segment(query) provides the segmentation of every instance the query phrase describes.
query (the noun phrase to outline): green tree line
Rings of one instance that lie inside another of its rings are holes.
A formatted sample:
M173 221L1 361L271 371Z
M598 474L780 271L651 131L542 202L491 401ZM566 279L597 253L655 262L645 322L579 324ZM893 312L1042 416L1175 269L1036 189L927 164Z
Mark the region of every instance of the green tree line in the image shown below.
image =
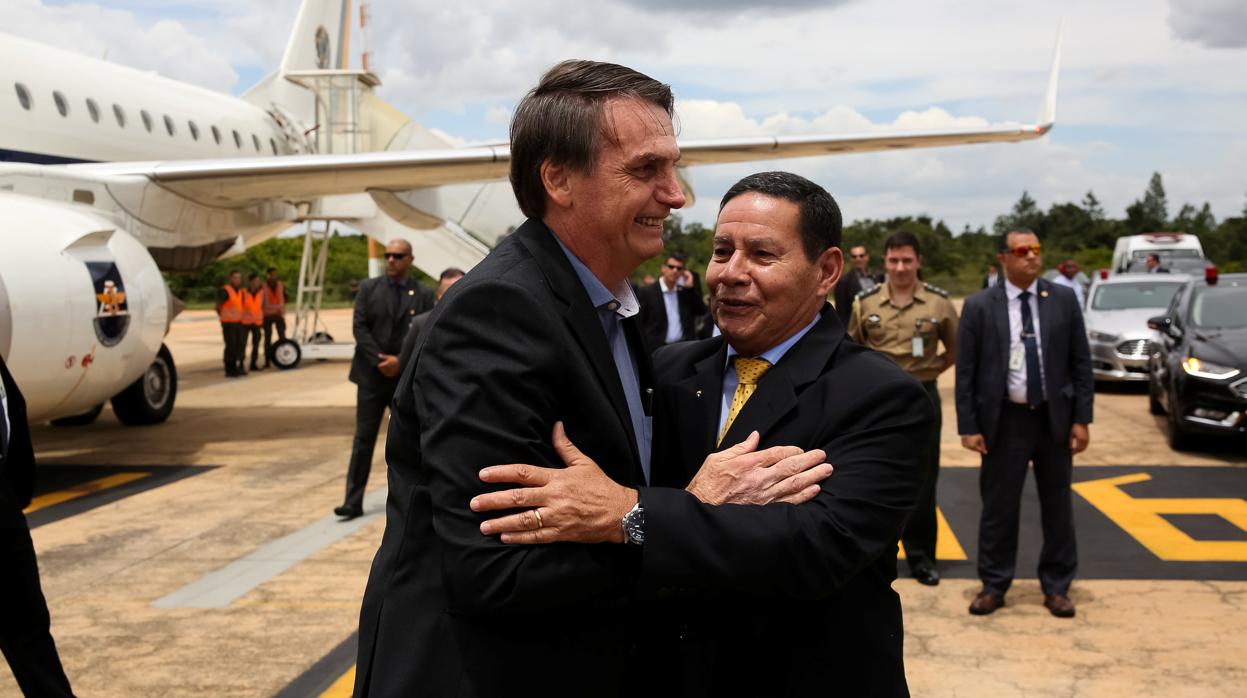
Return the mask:
M843 248L863 244L872 256L872 265L882 271L883 242L894 232L907 231L917 236L923 249L923 279L961 296L978 290L988 266L995 263L997 234L1023 227L1036 231L1044 246L1045 265L1052 268L1067 257L1077 260L1088 273L1109 266L1117 237L1150 232L1184 232L1199 236L1207 257L1224 272L1247 271L1247 202L1241 215L1217 221L1207 201L1199 207L1184 203L1171 219L1161 174L1154 173L1141 197L1127 207L1123 218L1109 218L1092 190L1078 202L1053 203L1045 212L1025 190L1009 212L996 217L991 232L982 227L954 234L943 221L924 215L860 220L844 226ZM714 231L698 223L685 223L677 216L669 217L665 231L668 250L685 250L691 269L703 270L710 258ZM648 275L656 275L663 260L654 259L641 266L635 277L638 282Z

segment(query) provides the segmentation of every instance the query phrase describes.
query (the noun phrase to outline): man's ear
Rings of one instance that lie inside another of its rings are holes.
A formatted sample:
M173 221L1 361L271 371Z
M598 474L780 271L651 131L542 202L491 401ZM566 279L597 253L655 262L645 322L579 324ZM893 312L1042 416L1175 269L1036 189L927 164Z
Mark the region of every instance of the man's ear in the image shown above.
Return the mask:
M838 247L831 247L824 251L818 259L817 264L819 271L819 293L824 296L830 294L841 276L844 268L844 259L842 250Z
M555 205L564 208L571 208L573 199L572 194L572 179L570 170L566 165L554 163L548 159L541 164L540 171L542 182L548 196Z

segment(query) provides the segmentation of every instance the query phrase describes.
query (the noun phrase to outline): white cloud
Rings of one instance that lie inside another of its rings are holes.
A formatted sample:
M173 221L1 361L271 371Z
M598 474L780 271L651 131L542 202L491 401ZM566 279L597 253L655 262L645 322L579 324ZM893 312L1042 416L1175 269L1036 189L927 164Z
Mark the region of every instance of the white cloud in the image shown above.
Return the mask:
M1240 0L1170 0L1169 24L1175 36L1211 48L1247 48L1247 5Z

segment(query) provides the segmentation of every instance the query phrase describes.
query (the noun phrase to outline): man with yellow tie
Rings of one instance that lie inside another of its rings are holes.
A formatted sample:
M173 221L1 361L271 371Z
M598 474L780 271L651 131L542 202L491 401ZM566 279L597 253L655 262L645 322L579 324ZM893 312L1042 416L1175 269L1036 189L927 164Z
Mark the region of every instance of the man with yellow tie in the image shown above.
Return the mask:
M669 345L655 353L655 433L651 486L638 488L637 506L623 521L628 542L643 547L637 587L680 599L644 621L657 637L646 657L680 657L678 694L800 696L828 693L856 696L908 696L902 649L903 632L900 602L893 589L897 540L921 485L920 448L933 424L933 409L920 384L884 356L845 339L845 328L825 299L842 272L841 214L833 198L821 186L788 172L765 172L746 177L731 188L722 200L707 277L712 313L723 337ZM504 466L482 474L490 483L513 482L533 486L525 492L503 491L476 497L475 511L513 510L518 500L530 510L486 521L481 531L515 544L607 540L590 529L606 517L561 484L567 471L594 466L564 438L554 442L569 467L566 471ZM752 507L724 503L722 473L712 453L732 444L763 447L789 445L824 454L836 472L812 485L812 499L796 505L759 496Z

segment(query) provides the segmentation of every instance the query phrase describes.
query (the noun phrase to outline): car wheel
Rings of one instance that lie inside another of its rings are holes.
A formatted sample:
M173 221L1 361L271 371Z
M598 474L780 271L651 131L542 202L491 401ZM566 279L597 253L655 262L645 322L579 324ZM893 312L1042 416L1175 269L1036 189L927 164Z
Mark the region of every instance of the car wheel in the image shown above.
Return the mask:
M177 390L177 371L171 354L166 346L162 345L155 359L142 376L120 393L110 400L118 420L130 426L150 425L164 422L173 411Z
M1168 429L1168 441L1170 448L1176 451L1188 450L1192 444L1192 438L1181 422L1182 409L1175 399L1175 392L1171 387L1168 399L1169 406L1167 423Z
M1154 377L1149 379L1148 389L1149 407L1150 414L1155 415L1161 415L1165 413L1164 405L1160 402L1159 387Z

